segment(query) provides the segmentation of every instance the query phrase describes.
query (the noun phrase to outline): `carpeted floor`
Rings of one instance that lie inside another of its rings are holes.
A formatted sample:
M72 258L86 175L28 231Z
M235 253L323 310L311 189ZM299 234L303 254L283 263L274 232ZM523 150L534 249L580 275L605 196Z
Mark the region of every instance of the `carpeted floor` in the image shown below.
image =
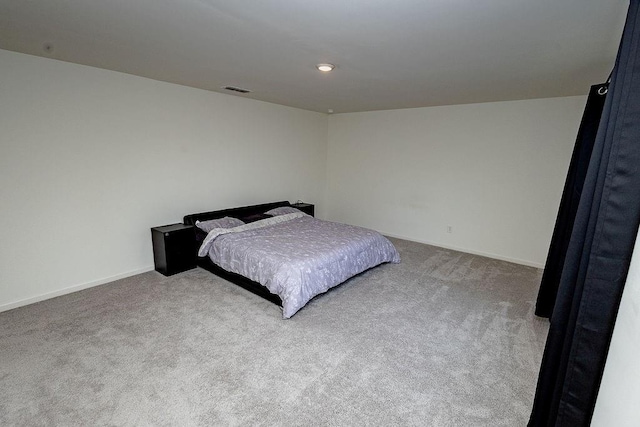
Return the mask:
M154 271L0 314L0 426L25 425L216 425L307 426L311 425L524 426L528 419L548 323L533 316L533 305L542 271L537 269L392 238L402 257L402 264L378 267L315 299L290 320L281 320L280 308L199 268L168 278Z

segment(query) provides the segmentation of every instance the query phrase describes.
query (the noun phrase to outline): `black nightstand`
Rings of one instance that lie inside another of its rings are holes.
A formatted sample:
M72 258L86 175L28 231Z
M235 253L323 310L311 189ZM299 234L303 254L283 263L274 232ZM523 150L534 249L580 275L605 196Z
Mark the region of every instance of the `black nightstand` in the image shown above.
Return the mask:
M155 270L167 276L182 272L196 267L196 247L194 226L190 225L185 225L180 223L151 228L153 246Z
M291 205L293 207L311 216L314 216L314 205L312 204L306 203L302 203L298 202L300 203L295 203Z

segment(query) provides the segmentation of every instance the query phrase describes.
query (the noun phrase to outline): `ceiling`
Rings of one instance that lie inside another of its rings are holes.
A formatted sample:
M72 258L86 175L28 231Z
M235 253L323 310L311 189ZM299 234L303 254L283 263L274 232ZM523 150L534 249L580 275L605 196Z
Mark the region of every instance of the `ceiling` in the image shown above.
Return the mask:
M241 96L319 112L350 112L576 95L586 94L590 85L605 81L614 63L629 0L200 0L0 0L0 48L112 70L234 95L220 87L231 85L253 90ZM336 69L326 75L316 70L315 65L322 62L336 64Z

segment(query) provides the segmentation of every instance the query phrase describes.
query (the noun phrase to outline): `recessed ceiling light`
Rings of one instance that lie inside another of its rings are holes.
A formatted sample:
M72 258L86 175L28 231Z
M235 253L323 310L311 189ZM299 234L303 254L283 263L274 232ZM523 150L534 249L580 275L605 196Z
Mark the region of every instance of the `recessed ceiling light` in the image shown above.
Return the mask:
M316 67L319 71L324 72L328 72L332 71L335 67L335 65L327 63L320 63L322 64L317 64Z

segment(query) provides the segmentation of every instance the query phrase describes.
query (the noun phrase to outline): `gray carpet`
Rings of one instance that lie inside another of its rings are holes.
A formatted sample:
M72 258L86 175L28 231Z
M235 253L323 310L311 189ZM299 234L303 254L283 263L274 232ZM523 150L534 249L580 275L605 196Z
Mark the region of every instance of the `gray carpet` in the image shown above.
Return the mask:
M378 267L315 299L291 319L283 321L278 307L198 268L169 278L151 272L17 309L0 314L0 425L264 425L305 426L314 425L525 426L530 410L548 322L533 317L533 307L541 270L392 238L402 257L402 264Z

